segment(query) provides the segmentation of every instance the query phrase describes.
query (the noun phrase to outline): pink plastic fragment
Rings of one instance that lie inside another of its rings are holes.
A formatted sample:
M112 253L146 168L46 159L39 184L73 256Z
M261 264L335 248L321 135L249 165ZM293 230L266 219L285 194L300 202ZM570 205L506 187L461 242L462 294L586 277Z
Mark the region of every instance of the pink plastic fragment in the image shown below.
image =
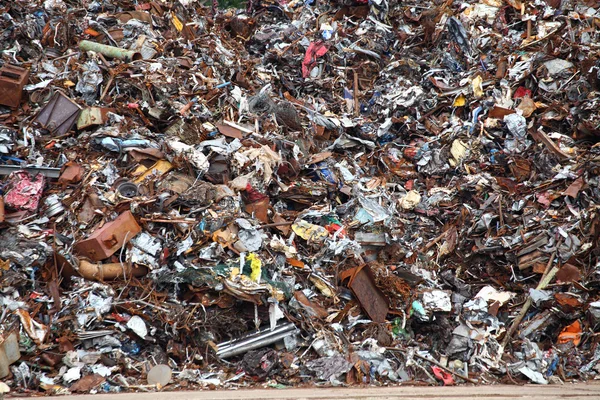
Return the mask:
M317 58L322 56L327 53L328 49L325 44L321 41L310 43L310 44L306 52L305 57L302 63L302 74L305 79L309 76L310 72L316 63Z
M432 370L434 373L435 377L443 381L444 385L445 386L450 385L454 385L455 383L453 378L451 374L440 368L436 366L431 366Z
M10 174L4 198L5 205L9 208L16 210L36 211L38 208L45 184L45 178L43 175L39 174L32 176L26 171L17 171Z

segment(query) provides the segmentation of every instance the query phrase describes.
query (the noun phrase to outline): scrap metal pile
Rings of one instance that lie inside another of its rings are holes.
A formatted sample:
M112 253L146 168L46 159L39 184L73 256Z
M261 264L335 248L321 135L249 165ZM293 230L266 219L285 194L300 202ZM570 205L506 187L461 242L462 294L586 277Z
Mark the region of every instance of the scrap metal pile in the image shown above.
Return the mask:
M40 394L230 388L254 386L349 385L557 382L593 379L599 376L600 277L599 272L600 118L600 14L595 1L537 0L426 1L254 1L243 10L218 10L195 1L61 0L16 0L0 4L0 200L0 379L15 393Z

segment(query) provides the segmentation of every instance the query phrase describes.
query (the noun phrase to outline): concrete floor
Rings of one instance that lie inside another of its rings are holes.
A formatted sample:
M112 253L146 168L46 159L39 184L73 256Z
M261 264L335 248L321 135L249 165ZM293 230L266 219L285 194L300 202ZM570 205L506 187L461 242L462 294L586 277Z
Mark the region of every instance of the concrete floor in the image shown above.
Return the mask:
M447 387L408 387L362 388L351 389L343 388L321 388L249 390L230 390L183 392L138 393L83 395L68 395L69 400L223 400L326 400L333 399L356 400L390 400L394 399L413 400L436 400L447 399L468 400L472 399L483 400L525 399L538 400L556 399L585 400L600 399L600 383L581 384L556 386L552 385L544 386L533 385L519 386L469 386ZM44 397L45 400L64 400L64 397Z

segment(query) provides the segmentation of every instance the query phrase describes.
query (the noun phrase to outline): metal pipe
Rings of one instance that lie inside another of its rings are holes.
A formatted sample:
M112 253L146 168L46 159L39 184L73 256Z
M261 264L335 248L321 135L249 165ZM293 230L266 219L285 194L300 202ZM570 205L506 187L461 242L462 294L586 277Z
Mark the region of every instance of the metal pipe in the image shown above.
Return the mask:
M236 344L237 343L246 342L249 340L266 335L272 335L276 333L281 332L292 329L296 326L290 322L286 324L277 326L272 331L270 327L265 328L249 333L242 337L224 342L218 344L219 349L221 350Z
M295 324L288 324L277 327L272 331L269 328L255 332L247 336L231 341L218 344L218 349L217 354L230 350L230 349L244 345L250 344L254 342L277 334L295 329Z
M249 333L242 337L234 339L217 344L219 349L223 349L237 342L237 343L248 340L248 339L259 336L266 333L270 332L271 334L276 331L278 332L283 328L290 329L290 327L294 327L295 325L291 323L287 323L275 327L275 329L271 331L270 327L266 327Z
M139 277L146 275L149 270L145 267L132 266L132 265L125 263L92 263L82 259L79 264L78 269L79 275L86 279L101 281L119 279L121 278L128 279L132 276Z
M102 44L86 40L79 41L79 48L84 51L92 51L100 53L105 56L112 58L116 58L127 61L142 60L143 58L141 54L137 52L130 50L123 49L116 47Z
M294 334L300 332L296 329L289 331L285 331L274 336L269 336L253 343L231 349L229 349L222 353L216 353L221 358L226 358L241 354L251 350L267 346L276 342L286 337Z

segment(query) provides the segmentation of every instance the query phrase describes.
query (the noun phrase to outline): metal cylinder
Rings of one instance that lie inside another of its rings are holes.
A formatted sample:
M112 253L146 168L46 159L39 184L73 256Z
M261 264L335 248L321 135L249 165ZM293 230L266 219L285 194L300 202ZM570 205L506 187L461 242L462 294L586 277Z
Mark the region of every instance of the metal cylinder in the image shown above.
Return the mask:
M46 208L46 215L50 218L59 214L65 211L65 209L58 195L52 194L46 198L45 202Z
M106 45L86 40L79 41L79 48L84 51L94 51L102 54L107 57L116 58L127 61L137 60L141 60L143 58L140 53L129 50L122 49L117 47Z
M246 344L250 343L255 340L259 340L262 338L277 334L278 333L295 329L295 325L291 323L287 323L276 327L272 330L269 328L264 328L260 330L250 333L240 338L239 338L224 342L218 344L218 352L222 352L229 349L231 347L238 346L241 344Z
M240 346L234 346L226 350L221 353L216 354L221 358L226 358L241 354L252 350L267 346L285 338L285 337L290 336L299 332L298 330L294 329L292 330L285 331L275 335L272 335L249 344L244 344Z
M138 195L138 189L139 191L138 185L134 184L135 183L125 181L125 182L121 183L117 188L117 190L123 197L132 198Z

